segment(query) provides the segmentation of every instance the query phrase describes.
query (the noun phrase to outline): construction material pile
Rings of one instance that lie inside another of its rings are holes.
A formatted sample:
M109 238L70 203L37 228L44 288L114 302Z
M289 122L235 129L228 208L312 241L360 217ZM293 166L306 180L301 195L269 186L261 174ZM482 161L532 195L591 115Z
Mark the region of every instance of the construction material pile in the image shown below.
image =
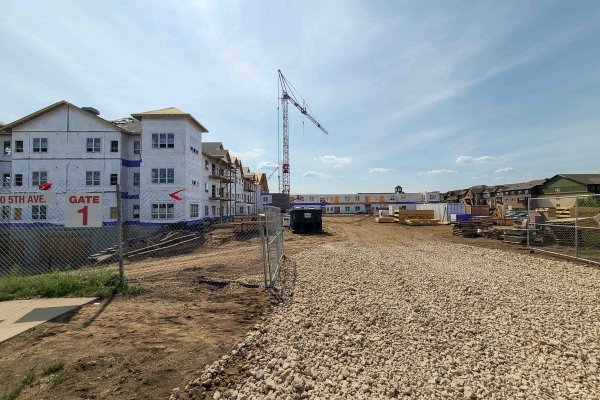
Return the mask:
M470 222L459 222L453 225L453 230L452 232L454 236L469 238L475 238L479 236L477 231L477 227L473 223L469 221Z
M434 218L434 210L395 210L394 215L395 221L405 225L417 226L438 225L440 220Z
M234 216L232 224L234 228L234 232L239 233L257 232L260 226L264 224L265 217L263 213L262 215L242 216Z
M600 318L600 270L561 261L538 258L529 255L441 242L420 242L410 246L331 243L296 255L298 273L293 302L281 306L228 354L207 368L179 392L173 394L172 399L382 399L386 398L421 399L535 399L558 398L596 399L600 390L600 333L597 322Z

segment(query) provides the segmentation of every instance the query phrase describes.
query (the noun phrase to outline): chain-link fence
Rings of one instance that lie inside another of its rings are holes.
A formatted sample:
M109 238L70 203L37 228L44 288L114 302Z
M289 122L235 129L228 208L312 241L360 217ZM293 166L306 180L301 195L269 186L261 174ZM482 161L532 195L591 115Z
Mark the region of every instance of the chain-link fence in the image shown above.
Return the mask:
M56 271L71 271L93 266L106 266L115 261L118 254L119 234L119 198L118 191L99 191L88 188L70 188L66 190L56 187L46 189L24 192L16 190L0 192L0 276L41 274Z
M13 188L0 193L0 278L27 277L58 273L69 274L101 270L115 279L146 282L155 282L184 270L203 268L199 279L272 287L277 278L278 268L283 258L283 235L280 210L269 206L263 212L254 201L254 197L244 192L221 198L204 198L203 192L199 194L164 190L133 193L122 192L117 184L112 191L95 190L91 187L65 189L55 186L20 192ZM12 298L0 294L0 300Z
M528 247L540 251L582 260L593 263L600 264L600 195L589 195L587 196L561 196L530 199L528 209L529 222L527 232L527 239Z
M283 227L282 223L283 217L280 209L276 207L268 206L264 208L265 222L264 229L262 233L262 243L264 281L265 287L272 289L276 287L280 270L284 260L284 248Z

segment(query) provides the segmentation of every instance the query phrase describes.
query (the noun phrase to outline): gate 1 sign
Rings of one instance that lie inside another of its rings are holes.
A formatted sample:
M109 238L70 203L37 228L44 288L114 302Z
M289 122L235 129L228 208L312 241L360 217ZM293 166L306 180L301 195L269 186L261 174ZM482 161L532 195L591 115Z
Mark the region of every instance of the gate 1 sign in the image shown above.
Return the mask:
M65 204L65 227L81 227L85 228L90 227L102 227L103 213L102 194L67 194Z
M56 194L52 193L21 193L19 194L0 194L0 205L47 205L56 203Z

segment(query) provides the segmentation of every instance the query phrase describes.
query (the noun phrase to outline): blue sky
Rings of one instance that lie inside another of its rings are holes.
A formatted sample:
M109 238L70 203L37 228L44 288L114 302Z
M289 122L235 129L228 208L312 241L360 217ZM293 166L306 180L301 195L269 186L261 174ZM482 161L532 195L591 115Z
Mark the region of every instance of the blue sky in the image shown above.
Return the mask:
M210 131L204 140L221 141L251 169L269 171L278 161L277 69L281 68L331 134L325 135L306 119L303 130L301 114L290 107L292 193L392 191L398 183L408 191L456 189L477 184L499 184L548 177L558 173L600 173L600 1L361 1L130 1L0 1L0 88L0 120L6 123L64 98L80 106L93 105L108 119L173 105L196 116ZM276 173L269 186L277 190Z

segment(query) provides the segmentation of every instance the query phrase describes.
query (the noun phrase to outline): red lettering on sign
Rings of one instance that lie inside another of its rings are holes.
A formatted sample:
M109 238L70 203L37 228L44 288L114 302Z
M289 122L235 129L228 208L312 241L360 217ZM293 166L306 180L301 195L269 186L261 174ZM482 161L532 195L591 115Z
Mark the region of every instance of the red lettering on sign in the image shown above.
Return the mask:
M82 195L80 196L70 196L69 198L69 202L73 204L89 204L91 203L96 204L100 204L100 196L96 195Z
M76 212L82 214L82 224L83 226L87 226L88 224L88 206L85 206Z

